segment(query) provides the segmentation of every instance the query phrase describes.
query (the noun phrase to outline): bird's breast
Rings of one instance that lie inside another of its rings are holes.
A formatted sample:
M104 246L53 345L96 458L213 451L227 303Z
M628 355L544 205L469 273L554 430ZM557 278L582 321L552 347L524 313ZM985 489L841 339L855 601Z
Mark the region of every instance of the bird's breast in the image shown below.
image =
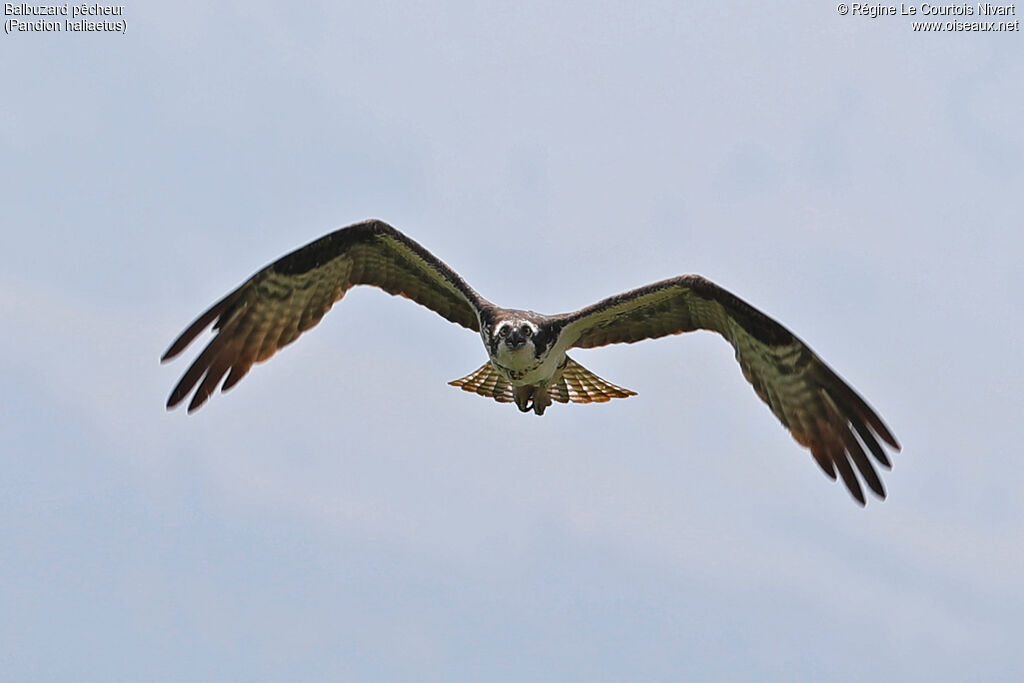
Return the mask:
M533 354L533 350L529 346L514 350L501 346L490 359L498 371L515 386L533 385L546 382L551 379L560 367L560 361L559 354L550 353L538 358Z

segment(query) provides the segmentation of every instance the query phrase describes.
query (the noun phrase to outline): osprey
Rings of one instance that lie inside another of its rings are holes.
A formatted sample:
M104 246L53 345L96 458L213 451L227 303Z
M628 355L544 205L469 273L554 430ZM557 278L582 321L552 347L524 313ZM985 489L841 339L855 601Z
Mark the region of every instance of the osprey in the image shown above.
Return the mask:
M878 498L885 498L884 488L866 450L886 469L892 465L879 439L898 452L898 441L866 402L797 337L779 323L726 290L697 275L683 275L609 297L576 312L554 315L497 307L475 292L457 273L416 242L381 220L366 220L326 235L266 266L198 317L172 344L160 360L167 361L182 352L212 322L216 335L196 358L170 394L166 407L175 407L194 391L187 411L199 409L223 381L222 392L239 382L255 363L264 361L309 329L354 285L370 285L417 302L451 321L480 334L489 359L474 372L449 384L501 402L514 402L520 411L542 415L553 402L591 403L632 396L636 393L602 380L567 356L567 350L638 341L702 329L716 332L730 342L746 379L798 443L809 449L821 469L834 481L837 472L855 499L863 505L866 501L853 467Z

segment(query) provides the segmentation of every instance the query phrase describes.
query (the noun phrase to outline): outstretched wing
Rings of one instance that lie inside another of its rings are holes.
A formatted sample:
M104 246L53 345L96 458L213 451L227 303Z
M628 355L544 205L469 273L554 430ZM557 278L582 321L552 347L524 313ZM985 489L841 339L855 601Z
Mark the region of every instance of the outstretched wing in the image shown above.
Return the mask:
M628 343L701 329L717 332L732 344L743 373L760 397L800 444L810 449L819 466L833 480L837 471L853 496L863 505L866 500L851 463L874 494L884 499L886 491L864 448L886 469L892 466L879 439L897 451L901 448L887 427L867 403L805 344L782 325L724 289L699 276L689 275L666 280L614 296L563 317L563 334L570 347L588 348L614 343Z
M402 295L471 330L479 331L478 310L483 301L454 271L413 240L382 221L370 220L332 232L270 264L201 315L173 343L160 360L165 361L179 354L212 323L216 334L174 388L167 402L168 408L178 405L198 386L189 405L189 413L203 404L227 375L222 388L226 390L244 377L254 363L268 360L275 352L318 323L324 314L354 285L374 285L393 295Z

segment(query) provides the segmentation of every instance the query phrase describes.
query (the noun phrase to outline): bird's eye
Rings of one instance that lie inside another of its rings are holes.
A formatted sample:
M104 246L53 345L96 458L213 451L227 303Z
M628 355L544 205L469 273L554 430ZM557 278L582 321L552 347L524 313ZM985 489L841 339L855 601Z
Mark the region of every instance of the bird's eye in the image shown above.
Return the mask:
M521 328L521 332L522 336L526 337L530 337L533 332L532 328L527 325L523 325Z
M499 337L505 338L509 333L510 329L508 325L504 325L499 328L498 333Z

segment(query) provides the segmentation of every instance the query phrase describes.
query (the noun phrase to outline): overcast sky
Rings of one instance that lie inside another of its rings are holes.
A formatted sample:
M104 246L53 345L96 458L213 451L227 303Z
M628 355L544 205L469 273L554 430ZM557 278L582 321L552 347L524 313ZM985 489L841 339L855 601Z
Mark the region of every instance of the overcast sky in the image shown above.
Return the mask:
M915 33L908 17L841 16L833 3L721 3L710 9L671 3L245 3L125 4L126 34L11 33L0 36L0 225L0 438L0 677L14 681L291 681L1020 680L1024 603L1022 216L1024 205L1024 44L1019 33ZM707 332L574 354L584 366L639 395L602 405L554 405L541 419L446 386L486 360L478 337L405 300L355 289L311 332L194 415L164 409L166 397L194 354L162 366L157 359L191 319L266 263L328 231L373 215L391 222L438 255L496 304L556 313L677 273L701 273L753 303L801 336L881 413L905 447L884 477L890 497L861 508L790 437L745 383L726 342Z

